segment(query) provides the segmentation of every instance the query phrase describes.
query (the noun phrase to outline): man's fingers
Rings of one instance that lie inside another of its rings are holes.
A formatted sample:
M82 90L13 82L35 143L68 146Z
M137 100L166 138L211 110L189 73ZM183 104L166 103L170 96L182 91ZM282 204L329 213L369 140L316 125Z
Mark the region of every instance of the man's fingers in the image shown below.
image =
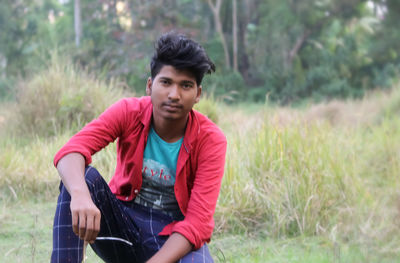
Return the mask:
M86 231L84 236L84 240L89 242L92 241L92 237L94 229L94 217L90 215L89 215L86 220Z
M89 197L88 199L82 198L71 198L71 205L72 223L73 231L79 238L88 242L93 242L99 232L100 228L100 221L101 215L100 211Z
M78 236L82 239L84 239L86 230L86 215L82 213L80 213L79 216L79 234Z
M94 226L93 236L92 238L94 242L96 238L100 231L101 215L100 211L99 211L96 216L94 222Z
M100 230L101 218L101 213L99 212L95 219L95 225L96 237L97 235L98 234Z
M72 212L72 224L73 232L77 235L79 236L78 219L78 213L76 212Z
M89 241L91 243L95 242L97 236L100 230L100 220L101 216L100 212L96 213L93 219L93 225L92 223L91 233L86 241ZM89 227L89 224L88 225Z

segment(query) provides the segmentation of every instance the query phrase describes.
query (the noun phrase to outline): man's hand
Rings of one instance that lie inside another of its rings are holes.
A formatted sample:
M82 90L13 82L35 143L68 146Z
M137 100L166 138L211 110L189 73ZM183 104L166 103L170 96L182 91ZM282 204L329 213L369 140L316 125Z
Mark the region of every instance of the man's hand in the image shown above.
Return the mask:
M158 252L149 259L146 263L169 263L176 262L192 250L192 244L182 235L178 233L173 233L167 240Z
M57 165L57 169L65 186L67 189L71 197L70 207L72 219L73 232L80 238L90 243L94 242L100 230L101 214L99 210L93 202L91 198L90 193L84 178L85 168L85 161L83 156L78 153L70 153L61 158Z
M100 229L101 214L100 211L93 202L89 194L80 194L74 193L71 197L70 209L71 209L72 222L73 232L80 238L87 242L92 243L95 241Z

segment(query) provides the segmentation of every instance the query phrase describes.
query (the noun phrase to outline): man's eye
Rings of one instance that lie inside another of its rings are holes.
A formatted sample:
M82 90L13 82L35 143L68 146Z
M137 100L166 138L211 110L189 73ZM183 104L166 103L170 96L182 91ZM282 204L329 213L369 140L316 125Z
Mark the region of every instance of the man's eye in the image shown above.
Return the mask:
M162 84L166 85L170 83L166 80L160 80L161 84Z
M184 89L188 89L192 88L193 85L189 84L184 84L183 87Z

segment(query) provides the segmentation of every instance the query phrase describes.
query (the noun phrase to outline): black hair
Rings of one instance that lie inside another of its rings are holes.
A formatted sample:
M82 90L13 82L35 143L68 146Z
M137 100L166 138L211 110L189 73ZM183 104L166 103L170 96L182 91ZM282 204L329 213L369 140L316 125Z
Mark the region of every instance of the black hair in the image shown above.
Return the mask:
M197 85L200 85L205 74L210 74L215 71L215 65L210 59L201 45L183 35L170 32L162 35L155 44L155 52L152 58L150 66L151 68L151 76L153 80L160 71L163 66L168 65L172 66L178 70L187 70L195 76Z

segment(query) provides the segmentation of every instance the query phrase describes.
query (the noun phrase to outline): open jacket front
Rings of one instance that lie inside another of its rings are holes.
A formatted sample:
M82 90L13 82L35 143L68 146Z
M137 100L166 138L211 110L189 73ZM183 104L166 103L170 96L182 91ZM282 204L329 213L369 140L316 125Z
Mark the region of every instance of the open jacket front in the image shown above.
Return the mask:
M213 217L224 171L226 148L227 143L224 135L220 129L205 116L192 109L189 116L182 145L179 154L177 163L176 180L174 188L176 198L181 211L185 217L183 221L176 221L168 225L161 231L160 235L169 235L175 231L185 236L194 245L194 249L200 248L204 243L210 241L214 225ZM117 139L117 163L115 173L109 184L111 190L121 201L130 201L134 199L141 189L142 177L143 155L151 125L153 107L149 96L139 98L126 98L119 101L110 107L96 119L91 122L75 135L59 150L54 159L55 167L62 157L69 153L76 152L82 154L85 158L86 165L90 164L92 160L91 156L109 144Z

